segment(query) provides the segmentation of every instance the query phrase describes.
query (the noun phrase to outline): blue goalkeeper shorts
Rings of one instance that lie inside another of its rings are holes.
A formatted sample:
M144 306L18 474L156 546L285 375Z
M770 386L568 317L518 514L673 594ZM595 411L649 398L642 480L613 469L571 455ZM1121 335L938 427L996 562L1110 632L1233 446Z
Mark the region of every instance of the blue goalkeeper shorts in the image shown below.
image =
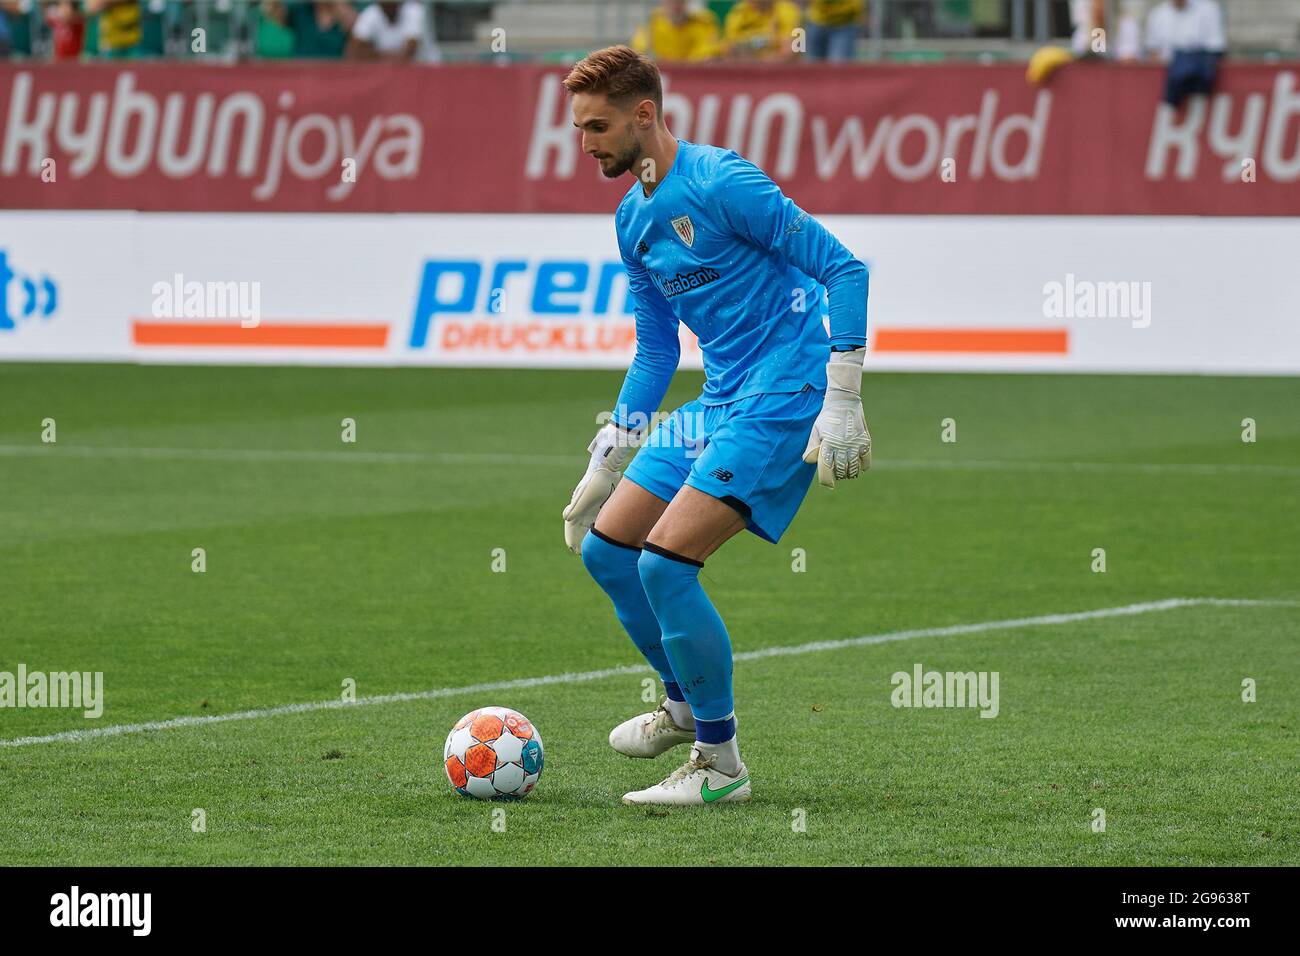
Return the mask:
M749 531L775 544L795 517L816 472L816 464L806 464L801 459L814 423L822 408L824 393L809 384L800 392L759 394L721 405L706 405L697 400L686 403L658 423L627 469L626 478L665 501L670 501L684 484L724 501L745 517Z

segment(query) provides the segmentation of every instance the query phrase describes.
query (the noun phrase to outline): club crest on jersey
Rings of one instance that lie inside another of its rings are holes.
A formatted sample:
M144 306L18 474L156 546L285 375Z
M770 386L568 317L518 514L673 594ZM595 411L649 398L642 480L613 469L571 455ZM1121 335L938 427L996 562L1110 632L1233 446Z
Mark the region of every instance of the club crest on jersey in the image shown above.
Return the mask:
M682 215L672 219L671 224L678 237L689 247L693 247L694 235L695 235L693 223L688 215Z

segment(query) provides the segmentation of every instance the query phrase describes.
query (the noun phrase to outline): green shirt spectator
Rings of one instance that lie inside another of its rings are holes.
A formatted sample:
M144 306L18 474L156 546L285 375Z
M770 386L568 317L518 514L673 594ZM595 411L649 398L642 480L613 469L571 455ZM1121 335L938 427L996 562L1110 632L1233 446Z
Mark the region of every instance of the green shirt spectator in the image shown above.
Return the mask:
M289 12L283 0L263 0L258 12L257 21L254 37L254 54L261 58L288 58L295 56L296 40L295 32L290 23Z
M289 8L290 24L295 34L295 55L304 58L322 58L341 59L357 16L355 8L350 3L333 0L319 0L315 2L294 4Z

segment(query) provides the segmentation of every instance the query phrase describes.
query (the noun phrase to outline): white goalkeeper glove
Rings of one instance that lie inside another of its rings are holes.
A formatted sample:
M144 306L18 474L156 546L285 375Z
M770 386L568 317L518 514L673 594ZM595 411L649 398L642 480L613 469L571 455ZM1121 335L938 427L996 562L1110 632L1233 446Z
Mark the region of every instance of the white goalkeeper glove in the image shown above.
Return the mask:
M641 435L623 429L611 422L602 427L593 439L588 448L592 456L586 472L574 491L570 502L562 514L565 524L565 540L569 550L576 554L580 553L583 540L594 522L600 509L612 494L626 466L639 446Z
M860 393L865 347L854 350L832 352L827 368L828 385L822 410L813 427L803 458L806 463L817 463L819 484L833 488L837 479L852 479L871 467L871 438L865 422Z

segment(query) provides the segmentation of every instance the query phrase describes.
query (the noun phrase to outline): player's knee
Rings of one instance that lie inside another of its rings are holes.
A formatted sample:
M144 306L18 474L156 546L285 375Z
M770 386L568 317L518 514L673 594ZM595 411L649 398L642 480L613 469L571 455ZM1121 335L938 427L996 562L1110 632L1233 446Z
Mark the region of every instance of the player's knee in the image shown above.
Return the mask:
M653 600L655 594L662 589L663 570L658 563L661 559L651 552L643 550L638 562L638 572L644 589L649 597Z
M581 555L583 563L592 578L599 583L604 583L603 579L607 577L611 567L606 550L600 547L601 541L588 531L583 540L581 547Z
M584 538L581 548L581 555L584 565L593 579L608 591L613 586L630 574L635 574L637 549L625 548L602 539L590 531Z
M644 590L652 603L670 602L674 596L690 586L697 576L701 565L683 557L664 552L647 543L638 561L638 570Z

